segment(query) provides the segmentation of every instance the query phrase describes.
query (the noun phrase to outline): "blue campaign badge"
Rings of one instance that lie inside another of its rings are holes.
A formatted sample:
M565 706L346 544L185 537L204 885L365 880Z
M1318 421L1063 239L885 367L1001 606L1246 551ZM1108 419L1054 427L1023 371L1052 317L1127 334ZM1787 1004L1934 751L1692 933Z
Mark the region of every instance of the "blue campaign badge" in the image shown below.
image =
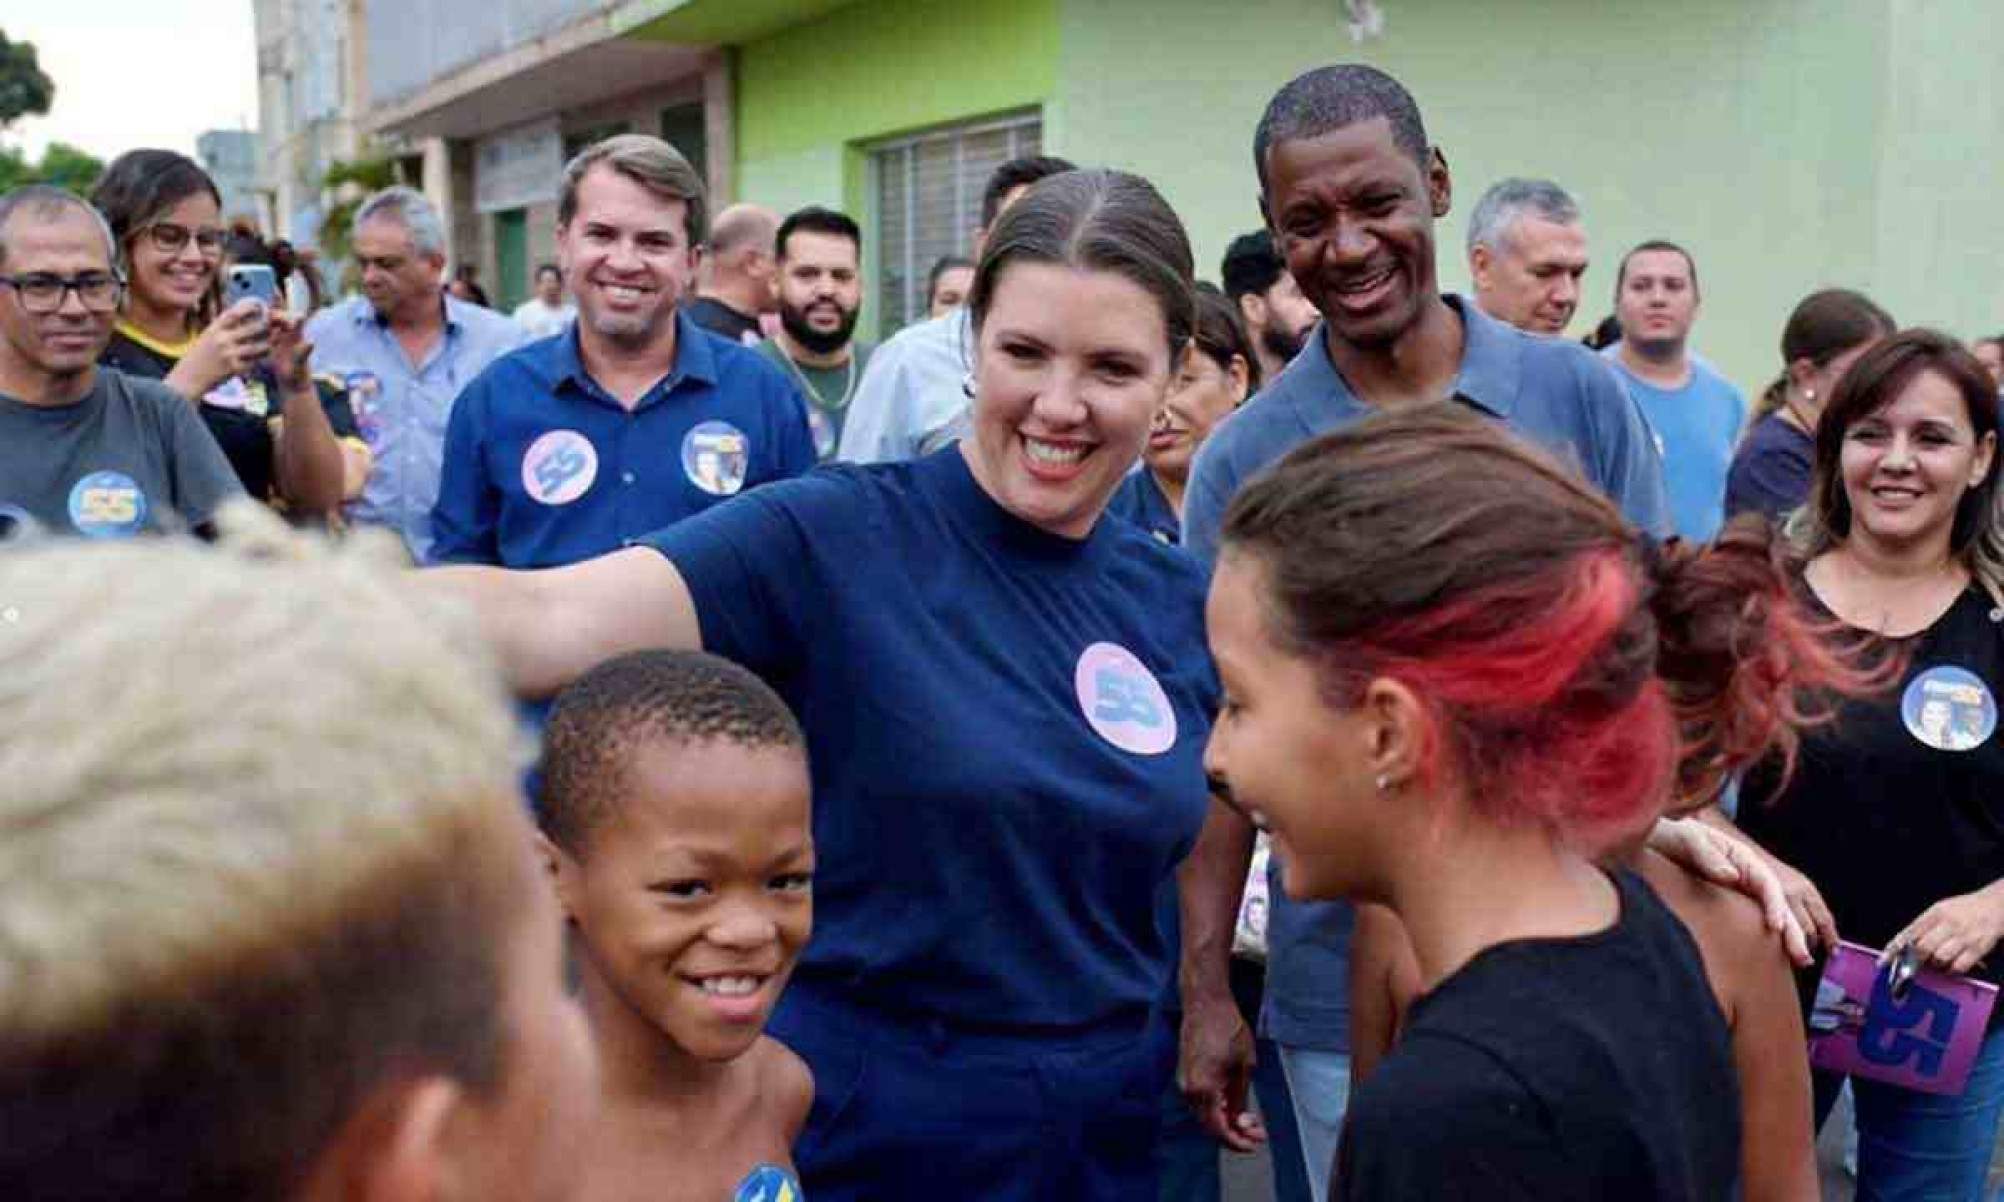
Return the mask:
M1177 723L1174 711L1158 680L1132 652L1117 644L1101 642L1088 645L1075 667L1074 684L1081 710L1094 731L1117 748L1138 755L1158 755L1170 749L1177 739Z
M726 421L710 420L696 425L684 438L681 449L681 460L688 480L702 491L715 496L733 496L743 488L749 470L749 440L741 430Z
M1901 715L1905 726L1918 741L1937 750L1959 752L1978 748L1992 736L1998 724L1998 707L1994 695L1981 678L1963 668L1938 664L1916 675L1903 693Z
M374 372L354 371L342 377L342 385L346 389L359 434L373 450L378 444L382 431L382 420L379 403L382 387L380 378Z
M803 1202L804 1195L795 1177L785 1169L770 1165L759 1165L741 1182L734 1193L733 1202Z
M599 461L594 447L584 435L570 430L556 430L545 433L532 442L524 455L521 466L521 479L525 490L533 499L546 505L559 506L575 501L589 490L596 478Z
M79 533L92 538L117 538L133 535L144 526L148 511L147 497L130 475L114 471L100 471L85 476L76 482L68 496L68 510L72 525Z

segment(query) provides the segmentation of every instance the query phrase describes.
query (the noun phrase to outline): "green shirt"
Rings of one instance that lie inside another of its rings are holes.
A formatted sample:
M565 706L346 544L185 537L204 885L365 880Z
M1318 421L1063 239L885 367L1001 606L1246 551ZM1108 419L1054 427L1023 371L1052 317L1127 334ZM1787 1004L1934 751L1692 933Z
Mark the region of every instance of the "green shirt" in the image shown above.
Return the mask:
M757 344L756 349L775 363L786 373L805 403L817 453L822 461L830 460L835 453L850 404L874 346L859 339L850 343L851 357L847 364L831 368L821 368L793 362L775 340L767 339Z

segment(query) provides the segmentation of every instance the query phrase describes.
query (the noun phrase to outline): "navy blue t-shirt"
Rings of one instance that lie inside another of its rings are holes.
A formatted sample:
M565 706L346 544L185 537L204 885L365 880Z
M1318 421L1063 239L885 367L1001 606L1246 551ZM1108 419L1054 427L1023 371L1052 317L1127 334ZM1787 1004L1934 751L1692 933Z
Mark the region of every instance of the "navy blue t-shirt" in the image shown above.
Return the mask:
M1128 474L1110 500L1107 513L1136 525L1165 545L1176 546L1181 543L1181 522L1173 507L1152 474L1143 466Z
M717 337L678 312L675 369L629 410L592 380L579 357L576 328L510 352L487 367L454 402L446 431L440 492L432 516L432 562L494 564L517 569L559 566L607 553L757 485L802 474L817 461L803 403L785 375L762 356Z
M675 563L693 597L704 648L751 667L787 698L807 733L815 793L816 928L798 975L872 1008L987 1026L1068 1026L1141 1016L1161 998L1175 955L1155 923L1157 892L1192 845L1208 804L1201 757L1220 689L1203 648L1203 583L1194 563L1125 522L1101 520L1083 541L1056 536L1009 514L978 486L957 447L908 463L828 468L754 492L645 539Z
M1728 473L1724 507L1728 518L1747 511L1759 512L1774 521L1807 502L1813 476L1814 438L1774 413L1756 423L1734 456Z
M1463 321L1465 349L1451 397L1572 463L1641 529L1668 535L1671 521L1660 455L1639 408L1611 367L1578 343L1527 334L1487 316L1462 297L1442 297ZM1215 562L1224 511L1242 483L1301 443L1364 419L1375 411L1344 382L1329 357L1320 325L1301 352L1263 390L1222 422L1196 454L1185 502L1183 543L1208 569ZM1270 868L1269 956L1262 1032L1288 1046L1331 1051L1348 1051L1348 961L1354 914L1348 902L1296 902L1284 895L1277 857Z

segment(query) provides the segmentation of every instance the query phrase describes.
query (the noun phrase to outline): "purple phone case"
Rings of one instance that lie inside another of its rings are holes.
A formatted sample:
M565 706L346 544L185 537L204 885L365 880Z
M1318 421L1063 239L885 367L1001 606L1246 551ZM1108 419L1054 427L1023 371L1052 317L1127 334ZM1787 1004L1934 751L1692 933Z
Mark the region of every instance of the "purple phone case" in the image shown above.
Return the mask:
M1878 951L1841 942L1826 963L1810 1024L1810 1060L1815 1067L1926 1092L1952 1096L1962 1093L1996 1001L1996 985L1927 969L1919 970L1901 1002L1891 998L1885 974L1878 969Z

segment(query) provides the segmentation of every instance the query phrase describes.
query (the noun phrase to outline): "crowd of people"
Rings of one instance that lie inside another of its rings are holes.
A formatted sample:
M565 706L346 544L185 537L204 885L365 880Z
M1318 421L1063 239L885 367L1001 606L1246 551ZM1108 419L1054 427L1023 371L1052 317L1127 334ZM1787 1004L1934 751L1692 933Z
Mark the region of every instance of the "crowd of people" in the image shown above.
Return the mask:
M563 169L552 261L512 315L494 311L421 191L393 186L366 198L352 226L357 294L325 303L314 260L223 226L219 191L194 162L160 149L120 155L88 198L37 185L0 196L0 805L0 1195L22 1197L1217 1200L1220 1152L1269 1148L1275 1198L1817 1199L1814 1141L1847 1079L1812 1063L1806 1008L1841 941L1885 965L1860 1044L1931 1077L1961 1019L1911 1006L1913 979L2004 984L2004 535L1996 461L2004 342L1904 328L1864 293L1814 282L1781 329L1775 380L1752 402L1694 349L1700 265L1678 241L1651 238L1619 257L1608 320L1571 341L1591 269L1583 210L1558 182L1511 177L1486 189L1468 221L1469 296L1441 291L1435 238L1453 183L1411 94L1373 67L1314 69L1278 89L1249 139L1264 228L1236 237L1206 283L1181 218L1145 178L1043 155L1008 161L986 183L970 255L933 265L921 321L865 342L863 229L836 208L712 207L699 173L660 138L622 133L585 148ZM2004 1040L1979 1016L1966 1080L1936 1088L1854 1076L1859 1198L1980 1199L2004 1106Z

